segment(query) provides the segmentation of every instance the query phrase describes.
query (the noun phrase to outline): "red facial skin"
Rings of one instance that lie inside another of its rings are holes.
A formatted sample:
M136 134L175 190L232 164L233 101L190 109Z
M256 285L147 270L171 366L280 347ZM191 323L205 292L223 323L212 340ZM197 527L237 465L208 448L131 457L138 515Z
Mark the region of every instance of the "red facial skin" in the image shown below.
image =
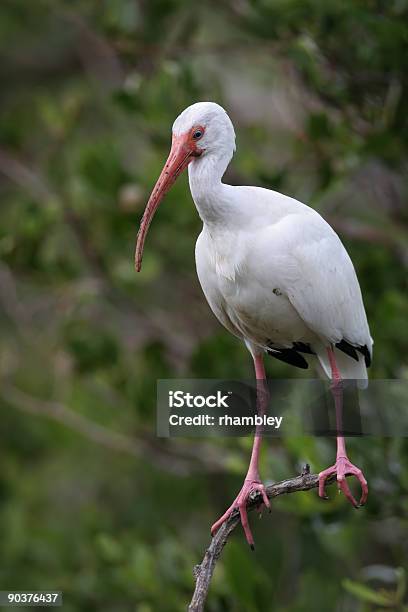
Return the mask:
M194 139L193 136L199 129L203 135L206 128L202 126L195 126L186 133L177 136L173 134L171 150L168 158L151 194L145 209L137 237L135 256L135 268L138 273L141 268L144 244L149 227L153 217L160 203L165 195L182 172L195 157L199 157L203 151L198 146L198 139Z

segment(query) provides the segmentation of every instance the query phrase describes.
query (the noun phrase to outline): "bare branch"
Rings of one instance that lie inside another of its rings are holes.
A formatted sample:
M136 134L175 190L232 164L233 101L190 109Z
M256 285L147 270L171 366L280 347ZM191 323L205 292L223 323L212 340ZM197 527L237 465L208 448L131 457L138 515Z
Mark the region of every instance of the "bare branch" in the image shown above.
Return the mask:
M215 566L230 535L240 522L239 511L235 510L231 516L221 527L212 540L205 553L203 560L200 565L195 566L194 573L196 580L195 590L187 612L203 612ZM305 469L303 474L294 478L282 481L269 486L266 489L267 497L270 499L286 494L309 490L318 487L318 474L310 474ZM262 500L258 493L248 504L248 510L254 510ZM333 474L326 482L328 484L334 481L335 477Z

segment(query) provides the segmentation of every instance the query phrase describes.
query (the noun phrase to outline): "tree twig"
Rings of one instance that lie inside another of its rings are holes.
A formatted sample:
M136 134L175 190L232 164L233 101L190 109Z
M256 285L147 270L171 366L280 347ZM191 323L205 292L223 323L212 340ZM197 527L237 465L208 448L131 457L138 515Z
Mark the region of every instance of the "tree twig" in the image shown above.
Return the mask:
M187 612L203 612L215 566L230 535L240 522L239 511L235 510L228 520L223 524L212 540L206 551L202 563L194 567L194 575L196 579L195 590ZM307 467L301 475L287 480L282 481L266 487L266 492L269 499L285 494L309 490L318 487L318 474L310 474ZM248 504L248 509L253 510L262 501L259 494L255 495ZM335 474L326 480L327 485L335 480Z

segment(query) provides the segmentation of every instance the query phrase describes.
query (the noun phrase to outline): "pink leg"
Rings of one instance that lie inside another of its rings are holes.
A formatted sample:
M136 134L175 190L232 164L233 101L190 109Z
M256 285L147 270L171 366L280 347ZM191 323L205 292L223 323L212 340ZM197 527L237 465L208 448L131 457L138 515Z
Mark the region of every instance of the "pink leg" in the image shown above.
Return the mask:
M347 454L344 436L341 435L342 429L342 408L343 404L342 381L336 362L334 352L332 348L328 348L327 350L332 372L332 390L335 402L337 430L340 432L337 438L337 454L335 464L323 471L319 475L319 496L326 499L325 490L325 482L328 477L333 474L337 474L338 487L352 504L356 508L365 504L368 494L368 487L367 482L361 470L353 465L349 460ZM346 475L353 475L359 480L362 490L361 498L359 504L352 495L346 480Z
M250 462L247 474L242 487L239 493L231 505L223 515L215 522L211 528L212 536L216 533L220 527L230 516L235 509L239 510L242 524L248 544L254 551L254 541L248 520L246 507L251 494L257 491L262 495L263 504L270 509L270 503L265 491L265 488L260 479L258 466L260 447L262 439L261 430L258 428L254 439ZM268 395L266 385L266 378L263 359L263 355L259 355L254 357L255 372L257 381L257 396L258 414L264 415L268 400Z

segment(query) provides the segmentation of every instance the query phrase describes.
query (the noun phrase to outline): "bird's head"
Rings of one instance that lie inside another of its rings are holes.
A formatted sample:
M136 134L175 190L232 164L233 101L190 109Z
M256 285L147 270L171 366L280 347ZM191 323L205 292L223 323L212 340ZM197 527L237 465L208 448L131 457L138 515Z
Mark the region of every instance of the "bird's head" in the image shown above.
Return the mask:
M235 134L233 126L225 110L217 104L212 102L199 102L188 107L178 116L173 125L172 134L172 146L167 160L151 194L145 209L138 234L135 255L135 269L140 272L142 260L144 244L148 229L157 208L165 195L181 173L190 163L199 164L211 158L215 162L219 160L226 161L225 167L230 160L235 149Z

